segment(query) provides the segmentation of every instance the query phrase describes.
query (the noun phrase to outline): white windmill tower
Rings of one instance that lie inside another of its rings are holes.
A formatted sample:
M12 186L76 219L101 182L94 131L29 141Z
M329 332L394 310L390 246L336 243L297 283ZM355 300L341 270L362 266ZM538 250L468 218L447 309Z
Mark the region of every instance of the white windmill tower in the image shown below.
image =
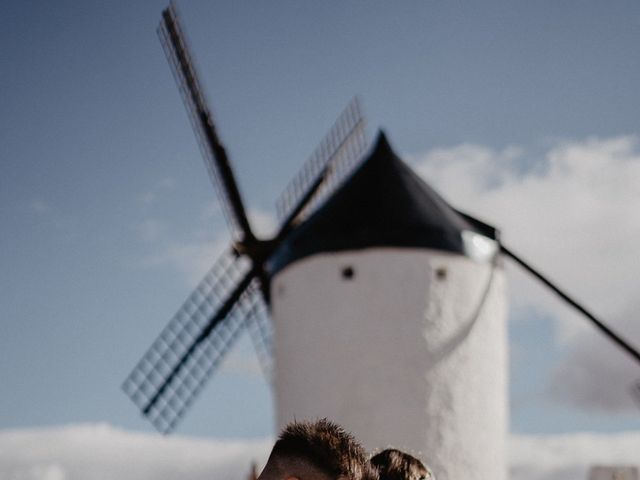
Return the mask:
M507 417L505 295L503 272L497 264L498 245L494 229L456 212L393 153L382 133L369 156L345 183L313 215L291 233L271 258L272 285L271 308L274 329L275 389L278 424L282 426L295 418L329 417L349 429L372 450L389 445L423 453L439 478L505 478Z
M123 384L123 389L161 432L170 433L245 327L249 328L267 372L271 371L279 426L293 419L327 417L346 426L371 450L392 445L424 454L441 479L504 479L506 475L505 446L507 422L505 291L499 253L512 257L567 300L572 301L498 242L497 230L451 207L394 154L382 133L365 156L364 124L356 101L350 104L280 200L281 226L273 239L261 240L253 234L224 148L218 137L173 6L164 10L159 32L232 231L233 242L171 320ZM582 309L598 327L639 360L639 353Z

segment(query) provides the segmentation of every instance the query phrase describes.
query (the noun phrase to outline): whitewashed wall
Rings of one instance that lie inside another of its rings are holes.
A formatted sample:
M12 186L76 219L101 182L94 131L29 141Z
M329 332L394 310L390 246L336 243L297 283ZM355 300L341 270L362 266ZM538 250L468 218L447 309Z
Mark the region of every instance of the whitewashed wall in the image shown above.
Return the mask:
M506 479L507 382L505 285L502 271L488 264L474 262L462 256L421 249L376 248L353 252L316 255L291 264L274 278L272 304L276 373L275 384L277 419L279 428L294 419L330 418L350 430L370 449L381 449L390 445L420 453L441 480ZM343 278L341 271L349 266L355 273L351 280ZM443 278L438 278L438 270L444 271Z

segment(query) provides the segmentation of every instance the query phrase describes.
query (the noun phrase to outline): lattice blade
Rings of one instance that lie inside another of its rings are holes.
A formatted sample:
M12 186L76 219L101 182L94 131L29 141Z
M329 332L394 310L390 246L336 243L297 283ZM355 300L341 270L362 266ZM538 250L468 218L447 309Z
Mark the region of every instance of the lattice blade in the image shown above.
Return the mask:
M365 120L362 114L358 99L354 98L340 115L332 128L301 169L284 190L277 202L277 211L280 221L286 219L305 195L311 186L315 184L321 176L328 174L321 186L297 216L298 220L304 218L311 214L340 184L355 168L359 162L363 158L363 154L368 145L365 128Z
M251 338L263 373L267 381L271 383L273 376L273 357L272 346L273 328L267 307L262 296L255 301L255 307L251 315L247 316L247 326Z
M162 20L158 28L158 33L191 122L210 177L213 183L221 203L234 240L253 240L254 236L250 227L245 208L224 147L218 137L212 116L197 74L196 68L188 49L188 44L181 28L175 6L171 4L162 14Z
M226 252L218 260L171 320L122 385L124 390L161 433L167 433L173 429L176 423L220 362L241 330L247 311L247 302L248 288L254 277L254 272L246 258L238 258L231 252Z

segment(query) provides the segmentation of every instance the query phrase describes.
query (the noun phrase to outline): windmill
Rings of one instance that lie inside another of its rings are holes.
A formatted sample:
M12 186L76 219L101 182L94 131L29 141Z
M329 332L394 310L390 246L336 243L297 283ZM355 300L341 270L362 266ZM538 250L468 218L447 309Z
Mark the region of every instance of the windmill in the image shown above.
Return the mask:
M171 432L244 329L251 333L262 363L273 384L279 426L295 418L328 416L353 431L370 449L392 445L425 453L441 478L506 478L505 438L507 419L505 301L502 259L509 256L588 317L603 332L639 361L638 352L500 242L498 230L452 207L396 156L383 133L370 148L365 137L364 122L357 100L351 102L277 203L280 225L273 239L258 239L252 229L225 150L219 138L173 5L163 11L159 34L231 230L232 242L165 328L122 385L124 390L161 433Z

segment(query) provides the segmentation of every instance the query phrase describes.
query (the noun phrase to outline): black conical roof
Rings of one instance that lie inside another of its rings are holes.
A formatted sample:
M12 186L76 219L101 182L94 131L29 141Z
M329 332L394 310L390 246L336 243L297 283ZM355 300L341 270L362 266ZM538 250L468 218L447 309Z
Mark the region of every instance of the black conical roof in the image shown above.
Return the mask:
M374 148L362 164L352 175L314 214L292 231L270 259L269 268L272 274L294 261L321 252L342 251L384 246L436 249L464 254L464 248L461 233L464 229L474 231L495 239L495 229L458 212L443 199L394 153L384 134L380 132Z

